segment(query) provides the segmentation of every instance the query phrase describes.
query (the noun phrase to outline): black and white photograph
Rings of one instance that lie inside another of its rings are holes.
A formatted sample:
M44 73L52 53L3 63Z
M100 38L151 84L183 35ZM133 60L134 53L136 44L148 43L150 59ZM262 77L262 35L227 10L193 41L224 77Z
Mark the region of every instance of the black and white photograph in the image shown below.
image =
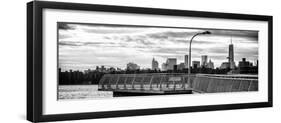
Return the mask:
M157 6L144 6L101 4L93 2L85 3L80 1L71 2L32 1L27 4L27 43L27 58L26 108L27 120L33 122L44 122L91 119L139 116L212 111L273 107L273 74L275 67L273 63L273 34L273 15L258 13L254 14L232 10L228 12L219 11L213 11L202 6L198 11L191 8L184 9L186 5L193 6L190 1L181 8L176 7L172 8L158 6L158 4L148 4ZM206 122L211 118L218 117L222 122L234 115L222 115L218 113L206 113L206 117L199 113L194 118L192 114L188 114L188 121L193 122L202 119ZM239 117L247 117L251 121L264 114L237 111ZM179 121L170 117L168 122ZM220 7L227 7L222 3Z
M58 77L57 100L97 99L121 97L152 96L158 96L186 94L186 96L193 94L205 94L216 93L220 94L239 93L251 93L259 91L258 71L259 57L259 31L255 30L240 30L226 29L179 27L151 26L92 23L57 22L57 35L58 60L57 69Z

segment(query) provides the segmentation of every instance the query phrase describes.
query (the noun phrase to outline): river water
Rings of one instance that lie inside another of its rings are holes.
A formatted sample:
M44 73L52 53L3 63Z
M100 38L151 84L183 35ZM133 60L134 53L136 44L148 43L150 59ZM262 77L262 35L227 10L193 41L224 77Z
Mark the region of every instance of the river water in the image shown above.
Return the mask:
M59 85L58 92L58 100L62 100L77 99L91 99L108 98L113 98L113 93L109 91L98 91L98 85Z

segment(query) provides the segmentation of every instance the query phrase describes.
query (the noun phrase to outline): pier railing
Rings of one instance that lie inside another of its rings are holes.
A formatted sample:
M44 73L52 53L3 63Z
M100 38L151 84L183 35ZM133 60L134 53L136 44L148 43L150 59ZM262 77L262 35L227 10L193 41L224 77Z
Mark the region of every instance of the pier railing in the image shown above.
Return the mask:
M207 93L226 92L232 92L251 91L258 91L258 76L256 75L197 75L194 80L192 84L192 87L194 91L198 92Z
M201 74L196 74L189 76L184 73L148 73L146 74L105 74L102 78L99 83L99 90L107 91L122 90L129 90L152 91L164 91L193 90L194 92L203 93L227 92L250 91L258 91L258 75L223 75Z
M107 74L103 76L99 83L99 89L102 90L106 90L123 89L127 89L146 90L170 90L183 89L188 88L187 80L188 76L184 74L165 74L167 73L155 74L151 73L149 74Z

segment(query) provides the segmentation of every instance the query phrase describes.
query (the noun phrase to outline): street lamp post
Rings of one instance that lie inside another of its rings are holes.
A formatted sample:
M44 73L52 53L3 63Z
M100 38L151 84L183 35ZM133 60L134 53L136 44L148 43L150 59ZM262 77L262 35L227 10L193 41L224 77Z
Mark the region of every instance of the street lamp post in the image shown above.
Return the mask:
M212 33L208 31L204 31L204 32L197 33L194 35L192 37L190 41L189 50L189 54L188 58L189 56L188 63L188 82L190 85L190 81L191 69L191 45L194 38L199 35L211 34Z

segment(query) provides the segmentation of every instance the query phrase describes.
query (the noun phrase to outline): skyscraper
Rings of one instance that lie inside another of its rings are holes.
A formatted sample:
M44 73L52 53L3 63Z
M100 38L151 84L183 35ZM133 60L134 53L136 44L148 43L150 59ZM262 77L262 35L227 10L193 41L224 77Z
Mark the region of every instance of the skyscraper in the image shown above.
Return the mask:
M175 65L177 65L177 59L175 58L168 58L166 62L167 66L167 70L173 70Z
M167 65L168 64L164 63L162 65L162 71L167 71Z
M184 55L184 64L185 68L189 68L188 63L188 55Z
M215 69L214 68L214 64L211 60L210 58L208 65L207 63L207 68Z
M156 61L153 57L152 62L152 70L159 70L159 68L158 65L159 67L158 61Z
M207 67L207 63L208 57L207 55L202 55L201 58L201 66L206 68Z
M228 60L230 69L234 69L235 68L234 55L234 45L232 43L232 38L231 40L231 44L229 46L229 53Z

